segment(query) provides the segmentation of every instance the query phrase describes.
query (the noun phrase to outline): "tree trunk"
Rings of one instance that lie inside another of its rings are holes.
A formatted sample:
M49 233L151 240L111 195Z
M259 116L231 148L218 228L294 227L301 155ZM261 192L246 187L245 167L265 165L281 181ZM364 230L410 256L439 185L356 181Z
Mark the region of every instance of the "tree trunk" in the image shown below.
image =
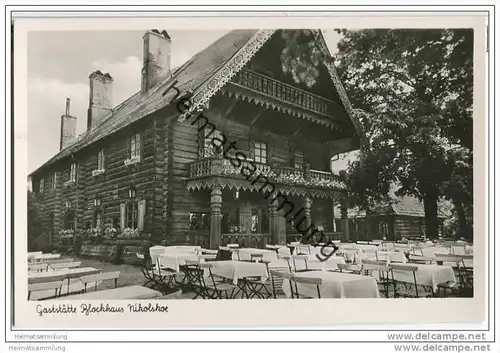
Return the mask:
M426 226L426 237L430 239L438 239L438 225L437 208L438 210L437 203L437 198L434 194L429 194L424 197L425 220Z
M465 237L468 227L466 216L464 209L464 208L461 202L457 200L453 200L453 202L457 216L459 228L456 235L460 238L461 237Z

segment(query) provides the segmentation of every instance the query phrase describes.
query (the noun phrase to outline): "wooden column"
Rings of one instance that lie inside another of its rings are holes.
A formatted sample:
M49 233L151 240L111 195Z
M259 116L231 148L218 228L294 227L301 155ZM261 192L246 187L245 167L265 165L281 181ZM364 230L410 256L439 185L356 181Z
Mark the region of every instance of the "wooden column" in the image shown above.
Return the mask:
M337 232L336 225L335 207L335 201L332 201L332 216L333 228L332 226L333 232Z
M277 210L278 206L278 200L276 199L277 193L270 194L269 213L269 223L272 243L276 245L286 245L287 241L286 236L286 224L283 209L279 211Z
M221 223L222 215L221 211L222 203L222 191L220 186L215 186L211 188L210 201L210 249L218 249L220 244L221 234Z
M304 206L303 204L304 210L304 214L305 218L304 222L305 223L300 225L300 229L305 230L309 230L310 227L312 223L311 214L312 199L309 195L305 195L307 196L304 196ZM305 234L303 234L303 240L309 239L308 242L312 242L312 239L308 238L310 231L309 231Z
M341 218L343 237L343 241L349 242L348 241L350 240L349 229L349 223L347 207L345 199L343 199L342 198L340 207L341 211Z

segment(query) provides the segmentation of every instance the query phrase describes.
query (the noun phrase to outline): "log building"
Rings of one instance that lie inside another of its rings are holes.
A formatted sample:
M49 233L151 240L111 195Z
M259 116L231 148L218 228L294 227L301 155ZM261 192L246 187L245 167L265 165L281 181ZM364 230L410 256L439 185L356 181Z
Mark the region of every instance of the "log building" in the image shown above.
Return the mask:
M324 55L316 68L318 76L314 84L309 86L295 81L292 74L282 69L281 56L286 44L287 30L233 30L174 70L170 66L172 39L166 31L151 30L145 33L142 83L137 93L118 105L113 103L113 76L98 70L89 75L90 88L87 129L82 135L76 136L76 117L72 115L69 98L61 120L60 151L30 175L37 198L42 206L44 227L48 230L48 243L72 242L78 233L107 238L148 238L155 243L179 244L188 243L214 248L227 243L239 243L245 246L262 246L267 243L284 243L297 237L297 223L313 224L330 239L341 237L349 239L348 228L335 232L334 207L340 204L344 190L341 178L330 171L331 156L360 148L363 134L336 71L321 31L312 31L304 35L312 46ZM240 153L240 166L223 156L213 142L215 136L225 136L233 144L232 157ZM240 169L250 165L255 175L267 176L273 189L262 189L262 183L251 183ZM284 195L300 214L297 218L275 195ZM179 111L179 97L189 97L188 111ZM345 208L341 215L347 220Z

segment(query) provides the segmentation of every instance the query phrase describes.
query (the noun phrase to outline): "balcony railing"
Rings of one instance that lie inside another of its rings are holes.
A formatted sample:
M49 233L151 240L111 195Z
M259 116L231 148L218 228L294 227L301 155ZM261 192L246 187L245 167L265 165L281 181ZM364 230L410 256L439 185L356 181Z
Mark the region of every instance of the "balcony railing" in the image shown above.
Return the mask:
M308 187L313 187L332 188L336 189L345 187L339 176L328 172L313 170L306 168L300 169L276 164L272 165L263 164L251 161L256 168L254 180L260 175L265 176L272 182L288 185L302 185ZM248 160L241 163L240 167L236 167L227 159L215 158L206 158L190 164L189 169L189 178L195 178L217 176L243 177L241 170L250 163Z
M334 110L335 102L322 97L279 81L272 78L247 69L243 69L236 74L232 80L232 83L257 92L261 94L295 106L327 116Z

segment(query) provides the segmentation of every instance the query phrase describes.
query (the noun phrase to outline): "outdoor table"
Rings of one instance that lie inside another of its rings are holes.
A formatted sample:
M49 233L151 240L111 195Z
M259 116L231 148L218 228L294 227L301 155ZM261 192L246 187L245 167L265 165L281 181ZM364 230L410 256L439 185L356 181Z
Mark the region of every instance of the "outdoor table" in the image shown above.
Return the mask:
M246 261L251 260L251 255L254 254L261 254L263 255L262 260L270 262L275 261L278 257L277 253L273 250L258 249L252 248L240 248L236 253L236 251L232 253L232 260Z
M321 298L380 298L379 291L375 278L370 276L365 276L339 272L315 271L305 272L299 274L300 277L317 278L322 278L322 283L320 286ZM316 285L297 283L297 290L299 294L314 298L318 298ZM290 281L286 279L283 282L283 291L287 297L291 297L290 286Z
M41 283L59 281L68 279L68 293L69 291L70 279L79 278L83 276L102 273L100 269L89 267L85 267L83 268L65 269L57 271L51 271L32 273L28 273L28 283Z
M387 261L387 263L395 262L400 263L406 263L407 259L404 253L403 252L389 251L379 250L374 258L368 257L366 259L375 260L373 259L378 260Z
M41 251L38 251L34 252L28 252L27 256L29 257L38 255L42 255L43 252Z
M452 267L448 266L443 266L431 264L411 264L411 266L417 266L416 277L417 284L425 286L432 287L434 292L437 290L437 285L445 283L449 281L456 283L456 278ZM407 283L414 283L413 273L410 271L403 271L393 270L394 280Z
M62 255L60 254L38 254L40 255L35 255L32 257L30 257L36 261L36 262L40 262L44 260L55 259L60 257Z
M417 255L421 255L427 257L434 257L435 254L444 254L446 255L450 254L449 248L440 246L431 246L421 249L417 249L414 251Z
M152 289L145 287L137 285L122 287L98 291L94 291L85 293L62 297L56 298L59 300L122 300L145 299L153 299L162 296L162 293Z
M180 272L180 266L185 265L185 261L197 261L204 262L203 258L196 254L184 252L176 252L178 253L170 252L159 254L158 259L160 268L167 268L172 270L176 272Z
M246 298L251 298L258 294L256 292L256 288L252 282L246 279L250 277L260 277L262 283L269 277L266 265L263 263L255 262L233 261L214 261L210 263L214 266L211 271L213 275L232 280L233 284L237 285L240 290L239 292L234 294L234 297L241 291Z
M325 260L325 257L320 254L320 259L318 259L317 255L306 255L307 267L308 270L320 270L324 271L329 270L334 270L338 269L338 264L344 264L345 262L344 257L340 256L333 255ZM292 262L292 268L296 268L296 271L306 270L305 261L302 259L295 259L295 266L293 266L293 259ZM325 254L329 254L326 250Z

